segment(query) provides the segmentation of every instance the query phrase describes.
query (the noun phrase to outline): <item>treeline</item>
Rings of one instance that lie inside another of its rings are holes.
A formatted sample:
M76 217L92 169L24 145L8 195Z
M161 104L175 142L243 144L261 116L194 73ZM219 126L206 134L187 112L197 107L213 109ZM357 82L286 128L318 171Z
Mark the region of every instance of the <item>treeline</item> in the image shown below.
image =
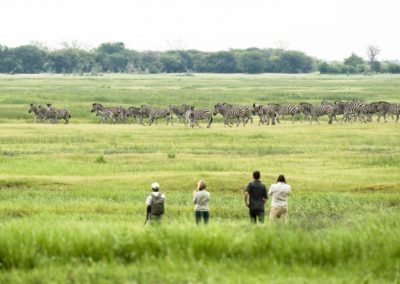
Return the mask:
M46 48L34 45L28 45L12 48L0 46L0 73L39 73L43 72L62 73L89 73L110 72L139 73L158 73L162 72L173 73L187 72L212 73L262 73L266 72L283 73L307 73L315 70L314 59L302 52L294 51L286 51L278 49L260 49L254 48L242 50L236 50L213 52L205 52L194 50L172 50L163 52L151 51L138 51L127 49L121 41L116 43L103 43L97 48L89 51L75 47L66 47L62 49L51 51Z
M329 62L331 63L324 62L320 62L318 67L318 71L322 74L348 74L373 73L400 73L400 64L394 62L386 61L381 62L375 59L374 60L364 61L364 59L354 53L347 58L345 58L343 62Z
M73 45L66 45L63 49L54 50L38 45L27 45L11 48L0 45L0 73L14 74L19 73L41 73L45 72L56 73L90 73L94 74L103 72L116 73L180 73L184 72L205 73L305 73L316 71L323 73L362 73L372 69L361 57L354 54L343 62L326 63L311 57L302 52L298 51L268 48L268 49L251 48L247 49L232 49L228 51L206 52L195 50L171 50L162 52L156 51L138 51L127 49L122 41L112 43L103 43L98 47L89 51ZM400 73L400 65L392 63L384 64L377 62L379 66L373 69L374 72L383 72Z

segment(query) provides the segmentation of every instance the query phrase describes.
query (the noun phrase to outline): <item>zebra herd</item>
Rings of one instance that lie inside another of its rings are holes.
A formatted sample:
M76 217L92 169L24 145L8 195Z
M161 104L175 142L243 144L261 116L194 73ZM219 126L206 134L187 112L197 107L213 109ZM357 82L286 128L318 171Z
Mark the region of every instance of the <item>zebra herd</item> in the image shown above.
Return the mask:
M47 108L40 105L35 106L32 102L29 109L27 113L33 113L34 115L34 122L39 122L43 123L49 121L52 123L57 123L58 119L63 119L65 122L65 124L68 124L71 117L70 111L67 108L57 109L54 107L49 103L47 104Z
M259 125L266 125L280 123L280 119L290 115L293 123L297 120L308 119L310 124L314 121L319 124L319 117L327 115L329 125L334 121L339 122L337 116L342 115L341 122L361 121L362 122L372 122L372 116L377 114L379 123L382 117L386 123L388 117L396 118L396 123L399 119L400 111L400 104L381 101L370 103L365 103L361 101L354 100L350 102L336 101L332 103L323 100L320 105L314 105L306 102L302 102L297 105L284 105L272 103L262 105L255 103L252 105L242 105L236 106L226 103L217 103L214 107L213 111L206 108L198 108L184 104L180 106L173 105L163 108L158 108L145 105L138 107L133 106L126 108L119 106L107 107L99 103L93 103L91 113L95 113L100 119L100 123L128 123L129 119L133 119L133 121L145 125L144 119L148 119L147 124L149 126L161 119L165 119L167 124L173 124L175 117L177 123L183 123L187 126L194 127L200 127L199 121L204 120L207 122L207 128L211 127L214 117L219 114L223 117L224 125L230 127L235 123L237 127L242 123L244 127L249 121L253 122L253 115L259 116ZM64 120L66 125L71 117L69 109L56 109L51 104L47 104L47 108L39 105L30 104L29 113L34 113L35 117L35 122L44 122L49 121L54 124L60 119Z
M204 108L198 109L193 106L184 104L180 106L171 105L165 108L155 108L145 105L138 107L130 107L127 109L120 107L105 107L98 103L93 103L93 107L91 111L101 117L101 122L105 122L109 117L114 123L118 120L127 122L129 116L135 120L139 118L139 123L143 124L143 118L149 118L148 125L161 118L165 118L168 124L173 122L173 116L176 116L177 122L183 122L187 125L200 127L198 121L203 119L207 121L207 127L210 127L213 119L218 113L222 115L225 127L231 126L234 120L237 126L242 122L245 126L249 120L253 121L252 115L259 115L259 124L274 124L286 115L290 115L293 122L302 118L309 119L310 124L314 121L319 122L319 116L328 115L330 125L334 120L337 121L336 115L343 115L342 121L346 122L359 120L366 122L372 122L372 115L377 113L379 122L382 116L386 123L388 115L396 116L396 122L399 120L400 104L381 101L368 104L360 101L345 102L337 101L333 103L322 101L320 105L314 105L306 102L302 102L298 105L283 105L270 103L266 105L260 105L255 103L251 106L249 105L235 106L225 103L217 103L214 107L214 111Z

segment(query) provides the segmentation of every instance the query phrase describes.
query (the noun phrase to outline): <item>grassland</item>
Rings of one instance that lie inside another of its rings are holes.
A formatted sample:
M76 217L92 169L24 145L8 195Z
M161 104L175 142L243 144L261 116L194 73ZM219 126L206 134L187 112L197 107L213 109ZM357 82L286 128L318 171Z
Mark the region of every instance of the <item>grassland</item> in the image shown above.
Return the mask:
M257 127L258 120L244 128L225 128L218 121L209 129L186 129L183 125L165 126L161 121L157 126L147 127L136 125L99 125L89 110L92 102L124 106L146 104L163 106L184 103L210 107L220 100L235 103L292 102L362 98L367 101L381 100L400 101L400 76L384 76L360 77L303 75L293 76L196 75L192 76L162 75L113 75L93 77L47 76L0 76L0 283L200 283L257 283L263 282L284 283L394 283L400 281L400 125L393 122L364 124L356 123L327 125L325 120L319 125L285 121L273 127ZM285 174L294 191L290 201L290 221L288 225L276 224L253 226L249 224L246 210L242 204L242 193L254 169L260 169L264 183L271 184L281 172ZM167 196L167 209L163 225L158 227L144 227L144 200L149 191L149 183L158 180ZM51 102L57 106L69 106L73 115L70 125L33 124L33 117L26 112L30 102L37 103ZM204 178L212 195L211 210L212 222L207 228L194 226L191 196L196 180Z

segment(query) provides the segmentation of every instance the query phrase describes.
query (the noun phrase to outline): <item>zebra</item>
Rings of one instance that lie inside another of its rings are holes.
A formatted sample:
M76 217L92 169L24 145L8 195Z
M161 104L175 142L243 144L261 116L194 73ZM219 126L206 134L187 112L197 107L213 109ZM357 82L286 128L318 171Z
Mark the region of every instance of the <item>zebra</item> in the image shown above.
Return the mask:
M280 111L282 106L280 104L272 103L267 104L272 107L274 112L276 113L276 115L275 119L277 123L280 123L279 116Z
M245 124L250 118L252 123L253 120L251 116L252 114L252 108L249 106L233 106L229 104L225 103L219 103L215 105L213 115L217 115L220 112L224 119L225 128L227 125L230 127L229 119L234 119L235 117L237 121L237 125L238 127L242 118L243 125L245 126ZM247 119L245 122L245 118Z
M269 125L270 117L272 121L272 125L275 125L275 121L277 114L276 109L274 106L270 105L264 106L253 103L253 113L258 114L259 116L259 124L257 125L265 124Z
M342 115L344 114L344 111L347 103L345 102L339 101L335 101L333 105L333 108L335 117L336 119L336 115ZM344 116L343 116L341 122L343 122Z
M352 101L354 102L348 102L345 107L344 110L344 115L343 117L345 122L346 122L352 119L352 117L354 117L356 121L358 119L356 118L363 119L364 122L366 122L364 114L365 116L368 112L368 108L367 105L362 102L356 101Z
M332 124L333 114L334 114L332 105L328 105L326 104L318 106L315 106L309 103L303 102L301 102L299 108L300 112L310 115L310 125L314 119L319 125L319 117L326 114L328 116L329 120L328 124Z
M183 107L183 105L180 107L174 105L170 105L169 107L171 111L175 116L176 114L177 119L177 123L182 122L180 121L185 120L185 114L187 110L187 109Z
M47 106L48 106L47 113L48 118L54 119L56 123L58 119L64 119L66 125L67 124L68 124L71 117L70 111L66 108L61 109L57 109L52 106L52 104L48 103Z
M337 123L338 121L336 117L335 109L335 105L332 103L328 102L324 100L324 101L321 102L321 107L324 106L331 106L332 108L332 112L331 116L332 120L331 118L331 123L333 122L333 118Z
M104 110L99 110L96 112L96 116L100 116L101 120L101 123L105 123L108 119L112 119L112 112L110 110L106 109Z
M160 109L154 108L144 105L142 105L141 108L141 113L147 115L148 115L149 119L148 125L151 126L151 125L155 120L157 125L157 120L160 118L166 118L167 124L168 125L170 121L172 126L173 122L172 121L172 113L170 109L168 108Z
M29 113L33 112L35 116L34 117L34 123L36 123L39 119L41 123L43 123L45 118L43 111L37 106L35 106L32 102L28 111L28 113Z
M184 115L185 117L185 124L187 128L187 123L189 123L190 127L193 128L196 123L198 125L197 121L195 121L195 113L194 106L191 106L190 108L186 110Z
M387 102L383 101L378 101L380 102L374 102L369 105L373 108L371 109L375 110L378 114L378 118L377 121L380 122L380 118L383 116L385 123L387 122L386 118L387 116L390 112L391 104ZM370 120L372 121L372 113L371 116Z
M198 109L194 108L194 114L193 112L194 118L194 122L200 129L200 126L198 122L198 120L203 120L203 119L207 120L207 128L210 128L213 120L213 116L212 112L208 109L206 108ZM191 108L187 105L184 104L180 107L185 110L185 119L186 117L186 112ZM187 124L189 122L186 118L185 120L185 124Z
M300 113L299 106L293 105L285 105L281 106L278 112L278 116L281 116L282 118L286 115L291 115L292 117L292 123L296 122L295 121L295 115L299 120L300 116Z
M119 116L121 112L121 108L119 107L106 107L99 103L93 103L92 106L91 112L94 113L92 112L105 111L109 111L111 114L111 118L113 123L116 123L117 117Z
M132 107L132 106L128 108L127 118L128 117L132 117L134 121L135 122L136 122L136 118L139 117L139 120L142 116L140 109L141 108L136 107Z
M393 120L395 115L396 117L396 121L394 122L398 122L400 114L400 104L398 103L392 103L390 106L389 112L390 112L392 118Z
M119 108L119 113L117 117L117 119L119 119L124 123L128 123L129 111L127 108L123 108L121 105Z

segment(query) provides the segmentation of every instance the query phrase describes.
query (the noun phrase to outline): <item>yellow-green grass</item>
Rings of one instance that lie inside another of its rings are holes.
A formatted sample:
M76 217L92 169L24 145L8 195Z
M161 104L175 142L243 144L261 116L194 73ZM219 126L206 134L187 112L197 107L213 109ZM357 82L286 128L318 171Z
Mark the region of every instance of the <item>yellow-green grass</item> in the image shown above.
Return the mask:
M113 104L125 98L134 105L143 103L165 105L179 102L184 98L187 103L211 105L216 101L252 102L270 90L272 100L284 103L302 100L317 101L352 86L345 98L366 96L366 101L379 100L397 101L399 77L394 76L360 77L298 76L282 76L204 75L191 77L168 75L110 75L101 77L41 76L0 76L0 108L7 111L0 113L0 198L0 283L130 282L145 283L257 283L264 282L287 283L319 283L398 282L400 275L400 226L398 217L400 212L400 125L393 123L356 123L327 125L326 119L319 125L284 120L280 125L259 127L257 117L252 125L227 128L218 120L211 128L189 129L182 125L166 126L163 121L151 127L136 125L99 125L89 112L92 95L102 94ZM274 182L278 174L284 173L293 190L289 206L290 220L288 224L257 226L249 224L247 209L243 206L243 191L255 169L261 170L263 181L268 185ZM33 124L31 115L19 113L39 94L56 105L75 104L80 114L69 125ZM156 180L161 184L161 189L167 196L166 211L162 226L143 226L145 215L145 199L151 183ZM210 205L211 223L207 228L194 226L192 192L198 179L205 179L212 197ZM101 84L108 86L115 92L101 94ZM11 97L22 100L5 104Z

